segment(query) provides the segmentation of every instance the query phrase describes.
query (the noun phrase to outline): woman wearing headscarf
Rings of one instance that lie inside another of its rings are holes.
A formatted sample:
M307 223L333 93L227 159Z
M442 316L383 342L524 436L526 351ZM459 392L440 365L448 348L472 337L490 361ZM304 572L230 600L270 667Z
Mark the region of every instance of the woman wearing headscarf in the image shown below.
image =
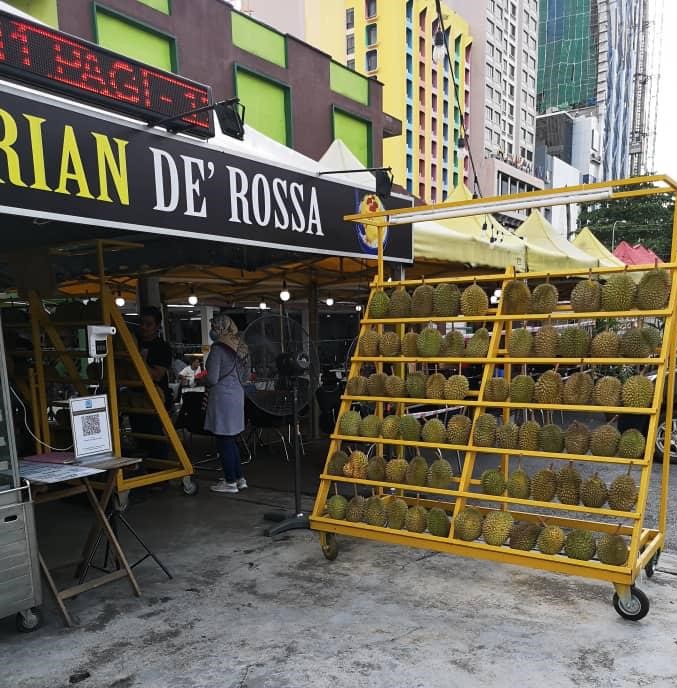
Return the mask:
M211 336L214 341L206 362L207 380L209 391L204 428L216 436L219 455L222 463L224 478L210 488L213 492L224 493L235 493L248 487L242 472L239 450L236 441L236 436L244 430L244 391L242 385L248 359L246 346L239 335L237 326L228 315L219 314L213 317Z

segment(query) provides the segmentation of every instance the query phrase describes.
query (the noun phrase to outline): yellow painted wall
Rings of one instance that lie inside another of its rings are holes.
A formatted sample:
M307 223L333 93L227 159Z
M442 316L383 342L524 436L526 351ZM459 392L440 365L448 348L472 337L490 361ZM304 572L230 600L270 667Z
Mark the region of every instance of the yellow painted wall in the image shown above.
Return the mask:
M306 0L304 9L305 17L305 35L304 40L330 55L336 60L344 64L346 59L345 40L345 0Z

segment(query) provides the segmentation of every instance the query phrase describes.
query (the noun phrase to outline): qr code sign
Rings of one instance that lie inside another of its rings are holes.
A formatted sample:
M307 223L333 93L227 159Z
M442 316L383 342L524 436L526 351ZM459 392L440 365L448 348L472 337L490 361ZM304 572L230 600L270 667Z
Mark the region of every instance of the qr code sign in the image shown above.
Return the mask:
M90 414L82 417L82 430L84 436L89 436L96 435L101 433L101 429L100 418L98 414Z

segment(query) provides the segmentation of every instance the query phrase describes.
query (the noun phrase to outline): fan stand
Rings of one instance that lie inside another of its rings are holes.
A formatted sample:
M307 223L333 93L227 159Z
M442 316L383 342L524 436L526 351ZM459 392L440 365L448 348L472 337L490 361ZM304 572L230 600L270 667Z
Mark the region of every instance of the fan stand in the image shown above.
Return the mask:
M264 514L264 519L278 524L265 530L264 535L272 537L290 530L303 529L309 529L309 515L302 512L301 507L301 471L300 438L298 411L298 377L291 377L292 395L293 448L294 452L294 495L295 501L293 513L285 512L269 512Z

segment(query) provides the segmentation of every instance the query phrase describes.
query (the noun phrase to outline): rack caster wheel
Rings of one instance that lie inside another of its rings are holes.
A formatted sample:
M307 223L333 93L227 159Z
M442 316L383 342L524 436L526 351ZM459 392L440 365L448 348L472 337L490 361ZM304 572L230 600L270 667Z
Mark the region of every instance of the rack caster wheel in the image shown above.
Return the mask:
M322 552L327 560L332 561L337 558L339 550L335 535L331 533L321 533L320 537Z
M29 633L37 630L42 626L43 620L41 611L37 608L31 608L17 613L15 621L17 630L22 633Z
M639 589L634 586L630 586L630 596L628 600L622 601L617 592L614 594L613 601L614 608L620 616L627 620L638 621L645 617L649 611L650 605L649 598Z
M647 564L645 568L645 573L648 578L652 578L657 568L661 550L659 549L652 558Z
M198 484L189 477L182 478L182 490L185 496L193 496L197 494L199 490Z

